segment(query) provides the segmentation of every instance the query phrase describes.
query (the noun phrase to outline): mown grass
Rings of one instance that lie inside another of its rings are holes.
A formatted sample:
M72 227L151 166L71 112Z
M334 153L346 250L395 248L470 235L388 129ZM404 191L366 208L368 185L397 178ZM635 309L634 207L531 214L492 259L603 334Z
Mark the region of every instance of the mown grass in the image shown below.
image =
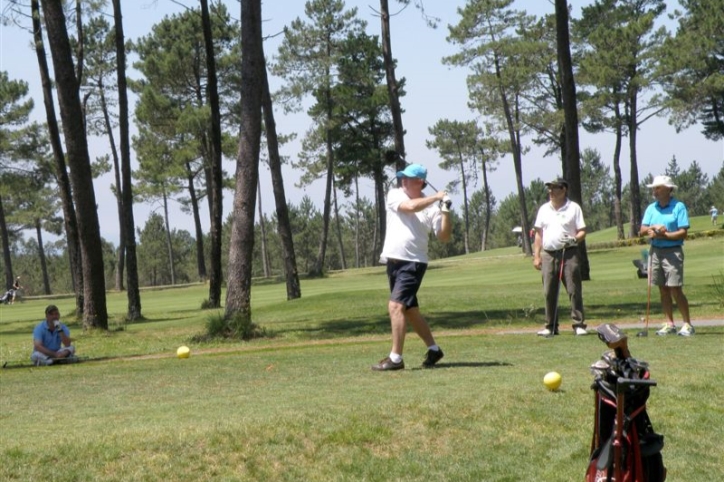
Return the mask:
M216 312L198 310L207 290L201 286L143 292L144 322L124 324L125 294L109 293L108 304L114 330L107 333L86 332L68 318L80 354L113 359L47 368L0 370L0 480L100 480L419 481L580 481L585 473L593 421L593 402L588 367L606 348L595 336L576 338L567 332L553 340L538 339L530 333L543 320L540 277L517 249L511 248L432 263L420 294L421 304L446 355L438 369L418 370L424 348L413 334L406 345L406 371L391 373L371 373L369 366L389 351L389 325L385 309L387 290L383 267L331 274L326 279L302 281L302 299L286 302L284 285L255 285L252 297L253 319L273 336L248 342L190 342ZM694 338L630 338L633 356L648 361L660 387L654 389L648 406L655 428L666 436L664 459L671 480L701 481L724 480L724 469L719 460L724 394L724 327L701 327ZM590 252L592 280L584 284L584 297L589 323L638 321L646 309L646 280L637 280L631 260L639 256L640 246ZM695 319L722 319L714 278L722 276L724 253L721 238L693 240L686 245L686 289ZM0 308L0 359L12 365L29 360L31 332L48 300L39 299ZM550 370L559 371L565 378L561 392L547 392L541 378ZM178 361L173 355L180 344L191 345L192 358ZM74 306L71 298L53 300L66 314ZM653 299L652 320L661 321L659 300Z
M408 343L408 370L394 373L372 373L367 366L389 348L387 340L354 340L199 355L183 360L172 358L98 362L50 368L6 370L1 374L2 404L0 450L0 479L5 480L106 480L110 481L177 480L341 481L345 480L580 481L585 470L593 419L593 406L588 367L605 348L595 337L577 338L567 334L550 341L526 335L481 334L460 336L452 335L438 337L448 353L437 370L418 370L416 360L423 350L418 343ZM724 430L721 423L724 376L721 370L723 328L704 328L692 339L650 337L630 340L633 354L650 362L660 386L654 390L648 407L657 430L666 435L665 461L671 480L703 481L722 480L724 469L716 456ZM560 392L549 392L542 386L542 375L553 369L562 373L565 382Z

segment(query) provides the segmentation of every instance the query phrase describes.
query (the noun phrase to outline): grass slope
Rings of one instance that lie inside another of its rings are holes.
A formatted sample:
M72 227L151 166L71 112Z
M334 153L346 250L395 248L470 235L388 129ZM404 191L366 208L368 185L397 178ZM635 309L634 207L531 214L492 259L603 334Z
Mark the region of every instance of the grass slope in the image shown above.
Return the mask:
M593 420L593 400L588 367L606 348L595 336L576 338L567 330L553 340L540 339L530 333L542 323L541 277L517 249L511 248L435 262L430 267L419 299L446 356L435 370L418 369L424 348L414 333L408 339L404 372L374 373L368 367L389 351L389 324L385 311L387 292L383 267L353 270L302 282L303 299L287 302L283 284L255 285L252 298L254 320L274 336L249 342L189 342L216 312L198 310L207 288L196 286L143 292L144 322L124 324L125 294L108 293L108 309L114 316L109 333L86 332L68 319L80 354L114 359L55 367L0 370L0 481L65 480L150 481L154 480L249 481L425 481L580 481L586 469ZM724 479L724 469L719 460L724 394L724 327L701 327L694 338L666 337L630 338L633 356L648 361L660 387L653 389L648 408L655 428L667 438L663 456L671 479L698 482ZM589 252L593 279L584 284L584 299L589 323L637 321L646 309L646 280L637 280L631 260L639 256L639 246ZM692 240L686 244L686 289L694 318L722 318L722 294L716 290L724 275L722 238ZM0 361L24 363L30 355L30 334L48 300L39 299L0 308ZM553 369L563 374L562 391L549 393L542 385L543 374ZM193 357L181 361L172 356L180 344L191 345ZM74 307L72 298L53 299L66 314ZM659 302L653 299L652 320L661 321Z

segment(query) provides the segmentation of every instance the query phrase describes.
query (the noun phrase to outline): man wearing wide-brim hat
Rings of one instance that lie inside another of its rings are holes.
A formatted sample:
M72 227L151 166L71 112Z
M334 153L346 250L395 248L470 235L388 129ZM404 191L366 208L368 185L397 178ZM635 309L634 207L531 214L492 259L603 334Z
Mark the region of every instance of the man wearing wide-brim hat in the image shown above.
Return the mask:
M674 299L682 316L684 324L677 334L690 337L695 331L690 321L688 300L683 292L684 274L684 260L683 245L690 226L687 209L684 203L672 196L677 187L669 176L661 175L655 177L647 187L651 188L655 201L647 207L643 217L639 235L648 237L651 243L650 266L650 283L659 287L662 307L666 320L661 329L657 331L657 335L668 335L677 333L673 315L673 303Z

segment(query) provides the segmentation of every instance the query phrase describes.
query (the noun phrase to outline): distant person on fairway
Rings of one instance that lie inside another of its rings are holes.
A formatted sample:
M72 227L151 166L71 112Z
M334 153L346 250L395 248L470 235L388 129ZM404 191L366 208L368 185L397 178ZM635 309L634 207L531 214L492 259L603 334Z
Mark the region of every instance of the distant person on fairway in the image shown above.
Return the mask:
M380 262L386 263L391 294L388 303L388 310L391 322L392 348L389 356L372 366L372 370L383 371L403 369L405 365L402 356L408 322L428 347L422 366L430 369L443 357L443 353L436 343L429 327L420 312L417 296L428 262L428 246L429 234L432 230L440 241L446 242L450 241L452 228L449 211L450 200L445 191L440 191L430 196L425 196L422 191L426 185L427 169L419 164L410 164L402 171L397 172L397 177L401 179L402 188L391 188L386 201L387 211L386 234Z
M655 201L647 207L643 217L639 235L648 237L651 243L650 268L651 284L659 287L662 308L667 321L663 325L656 333L661 336L677 333L673 316L673 301L674 299L685 323L678 334L682 336L692 336L695 331L690 321L688 300L683 292L684 274L684 260L683 245L690 226L686 205L672 196L676 186L669 176L656 176L651 184L646 185L652 190Z
M718 210L714 205L712 205L709 211L709 212L711 216L711 221L712 225L717 226Z
M18 276L15 280L13 284L11 289L12 291L12 300L11 298L10 304L14 304L15 301L18 293L18 291L22 289L22 287L20 283L20 277Z
M34 347L31 356L31 361L38 366L51 365L57 359L63 359L75 356L75 347L71 344L70 331L64 324L60 322L60 314L56 305L49 305L45 310L45 320L41 321L35 328L33 332L33 343Z
M568 184L565 179L558 178L546 183L550 200L539 208L534 225L536 232L534 246L534 268L541 271L545 301L545 327L536 334L540 336L558 335L558 300L561 283L565 286L571 305L572 326L575 336L587 335L583 306L582 283L577 246L586 237L586 227L580 206L567 197ZM561 274L561 263L563 263L563 271Z

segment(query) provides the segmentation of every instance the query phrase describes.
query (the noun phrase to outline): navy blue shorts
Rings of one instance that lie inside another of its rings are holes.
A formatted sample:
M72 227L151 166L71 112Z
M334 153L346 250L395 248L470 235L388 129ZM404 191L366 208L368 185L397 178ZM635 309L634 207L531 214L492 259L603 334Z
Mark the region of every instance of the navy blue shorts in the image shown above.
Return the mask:
M408 309L419 306L416 294L420 287L428 264L410 261L387 259L387 272L391 294L389 300L401 303Z

